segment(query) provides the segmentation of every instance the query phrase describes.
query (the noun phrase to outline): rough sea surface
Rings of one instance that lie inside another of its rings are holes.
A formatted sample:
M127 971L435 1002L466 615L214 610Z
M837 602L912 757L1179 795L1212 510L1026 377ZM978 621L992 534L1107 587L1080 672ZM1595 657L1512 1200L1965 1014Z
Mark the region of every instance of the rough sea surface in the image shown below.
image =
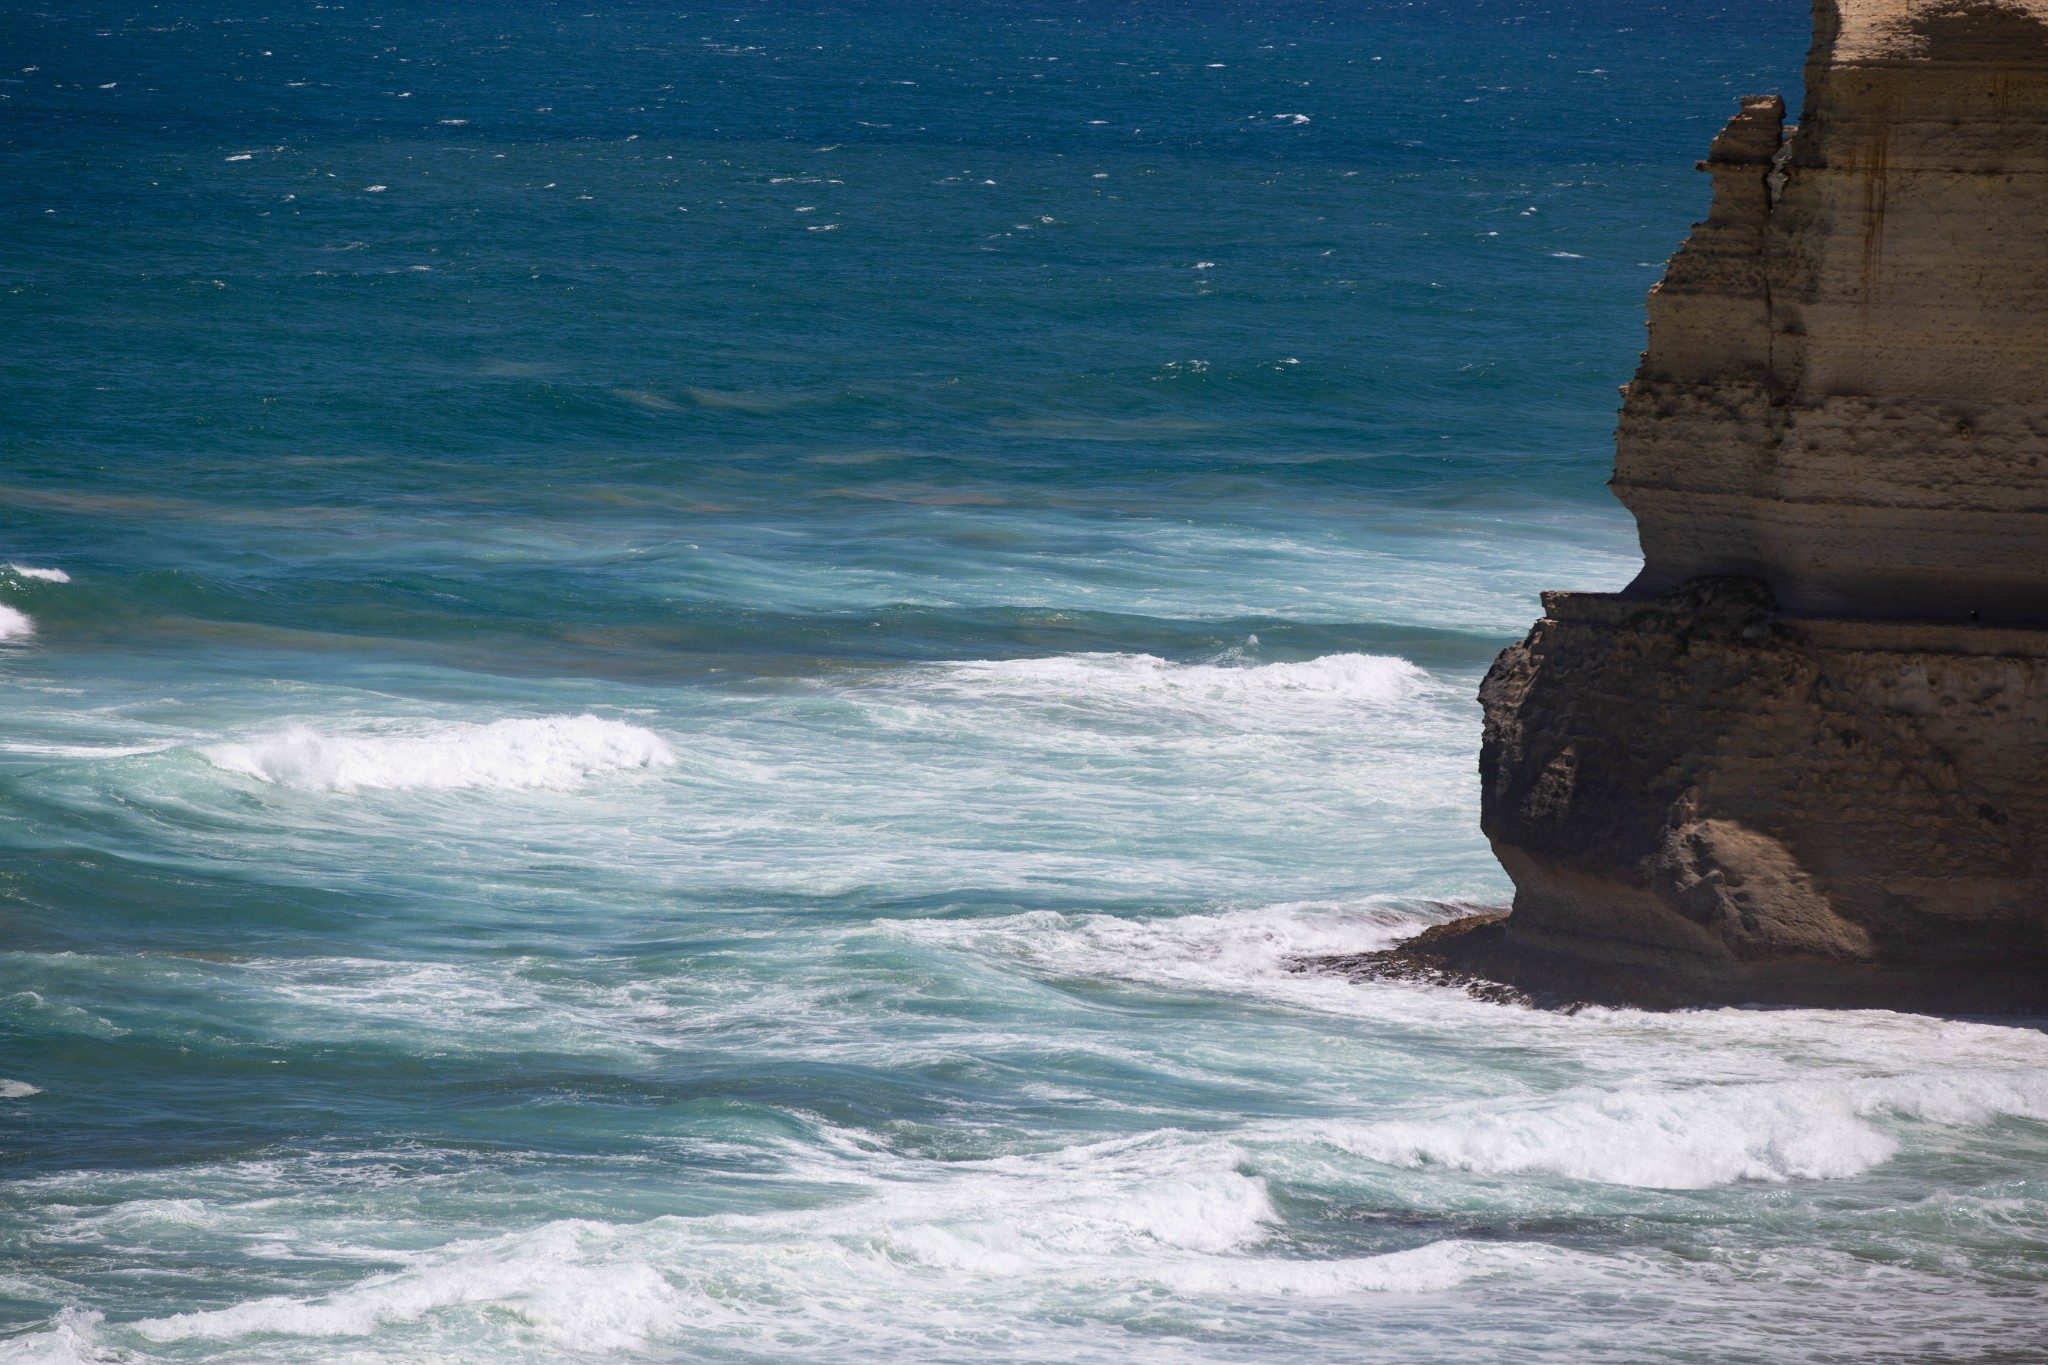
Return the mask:
M1477 678L1551 588L1616 588L1636 566L1631 525L1601 487L1648 285L1705 200L1693 163L1741 93L1797 89L1802 4L997 1L704 4L46 3L0 13L0 999L0 1361L417 1362L2015 1362L2048 1360L2048 1036L2020 1026L1863 1012L1532 1013L1421 985L1357 985L1288 971L1296 955L1370 948L1509 891L1476 828Z

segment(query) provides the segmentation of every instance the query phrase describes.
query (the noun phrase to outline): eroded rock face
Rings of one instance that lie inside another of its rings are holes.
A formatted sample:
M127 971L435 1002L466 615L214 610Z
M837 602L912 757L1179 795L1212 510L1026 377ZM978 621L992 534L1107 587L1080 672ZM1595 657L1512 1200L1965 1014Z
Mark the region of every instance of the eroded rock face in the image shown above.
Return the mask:
M1599 594L1549 594L1546 619L1496 663L1481 692L1488 718L1482 762L1486 830L1518 890L1503 931L1491 970L1553 994L1654 1003L1737 1000L2015 1010L2048 1002L2048 864L2035 847L2048 810L2048 631L1784 617L1756 579L1700 578L1654 601Z
M1705 574L1758 576L1794 614L2048 624L2048 208L2048 0L1821 0L1807 72L1807 103L1796 131L1780 144L1778 101L1751 99L1711 148L1714 204L1650 297L1650 345L1623 406L1613 487L1641 524L1647 592Z
M2048 0L1818 0L1804 113L1792 132L1778 98L1748 99L1709 151L1714 201L1650 298L1650 346L1624 395L1613 488L1639 521L1646 568L1622 595L1553 594L1529 639L1503 654L1485 683L1484 827L1518 888L1512 916L1431 942L1439 957L1542 992L1658 1004L1747 999L1971 1010L2048 1008L2048 809L2048 223Z

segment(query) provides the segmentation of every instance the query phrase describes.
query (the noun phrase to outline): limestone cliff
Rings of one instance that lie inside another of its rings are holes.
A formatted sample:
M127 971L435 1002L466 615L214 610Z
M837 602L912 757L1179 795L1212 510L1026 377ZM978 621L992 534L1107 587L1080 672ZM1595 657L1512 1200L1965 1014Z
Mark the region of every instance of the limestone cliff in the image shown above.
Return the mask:
M1763 578L1789 613L2045 624L2048 615L2048 223L2048 0L1822 0L1806 72L1806 104L1796 131L1780 144L1779 100L1748 100L1708 155L1715 204L1651 296L1651 342L1622 407L1613 487L1642 527L1642 589L1661 589L1709 573Z
M1818 0L1804 111L1788 131L1779 99L1750 98L1710 148L1713 202L1649 299L1649 346L1624 396L1613 488L1638 519L1646 568L1624 594L1548 594L1545 619L1486 678L1482 824L1517 888L1510 916L1432 935L1410 957L1565 996L1659 1004L1752 1000L1979 1010L2048 1008L2048 251L2048 0Z
M1800 125L1781 143L1779 100L1749 99L1702 163L1714 176L1714 204L1650 297L1650 344L1622 408L1613 488L1639 520L1646 567L1636 589L1655 593L1702 574L1763 579L1788 613L2048 625L2048 201L2048 0L1820 0Z

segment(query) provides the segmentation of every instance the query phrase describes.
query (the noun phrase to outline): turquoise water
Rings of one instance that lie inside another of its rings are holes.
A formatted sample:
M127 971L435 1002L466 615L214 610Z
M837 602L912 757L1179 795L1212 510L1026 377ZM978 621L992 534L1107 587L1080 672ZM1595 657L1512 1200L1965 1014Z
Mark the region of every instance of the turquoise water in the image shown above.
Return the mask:
M1691 164L1739 93L1795 87L1805 19L1793 6L1058 4L615 7L276 4L130 9L62 2L6 14L0 424L0 1161L0 1361L2039 1361L2048 1255L2048 1039L2025 1029L1863 1012L1533 1013L1423 986L1360 986L1288 971L1297 954L1366 949L1509 891L1476 829L1477 678L1552 588L1615 588L1635 570L1632 528L1604 491L1615 389L1635 363L1643 293L1704 200Z

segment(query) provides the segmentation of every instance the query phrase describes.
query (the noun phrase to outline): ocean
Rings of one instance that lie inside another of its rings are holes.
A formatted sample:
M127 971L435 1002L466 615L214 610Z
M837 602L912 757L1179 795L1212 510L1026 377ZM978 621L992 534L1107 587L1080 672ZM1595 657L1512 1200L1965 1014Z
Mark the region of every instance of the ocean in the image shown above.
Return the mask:
M1478 679L1554 589L1617 589L1638 567L1632 524L1602 487L1648 288L1706 200L1694 163L1742 93L1798 90L1804 6L1545 0L1029 0L646 4L45 0L0 14L0 699L0 1362L513 1362L2019 1362L2048 1360L2048 1036L2020 1026L1874 1012L1525 1010L1422 984L1360 984L1291 969L1301 956L1370 949L1511 894L1477 827Z

